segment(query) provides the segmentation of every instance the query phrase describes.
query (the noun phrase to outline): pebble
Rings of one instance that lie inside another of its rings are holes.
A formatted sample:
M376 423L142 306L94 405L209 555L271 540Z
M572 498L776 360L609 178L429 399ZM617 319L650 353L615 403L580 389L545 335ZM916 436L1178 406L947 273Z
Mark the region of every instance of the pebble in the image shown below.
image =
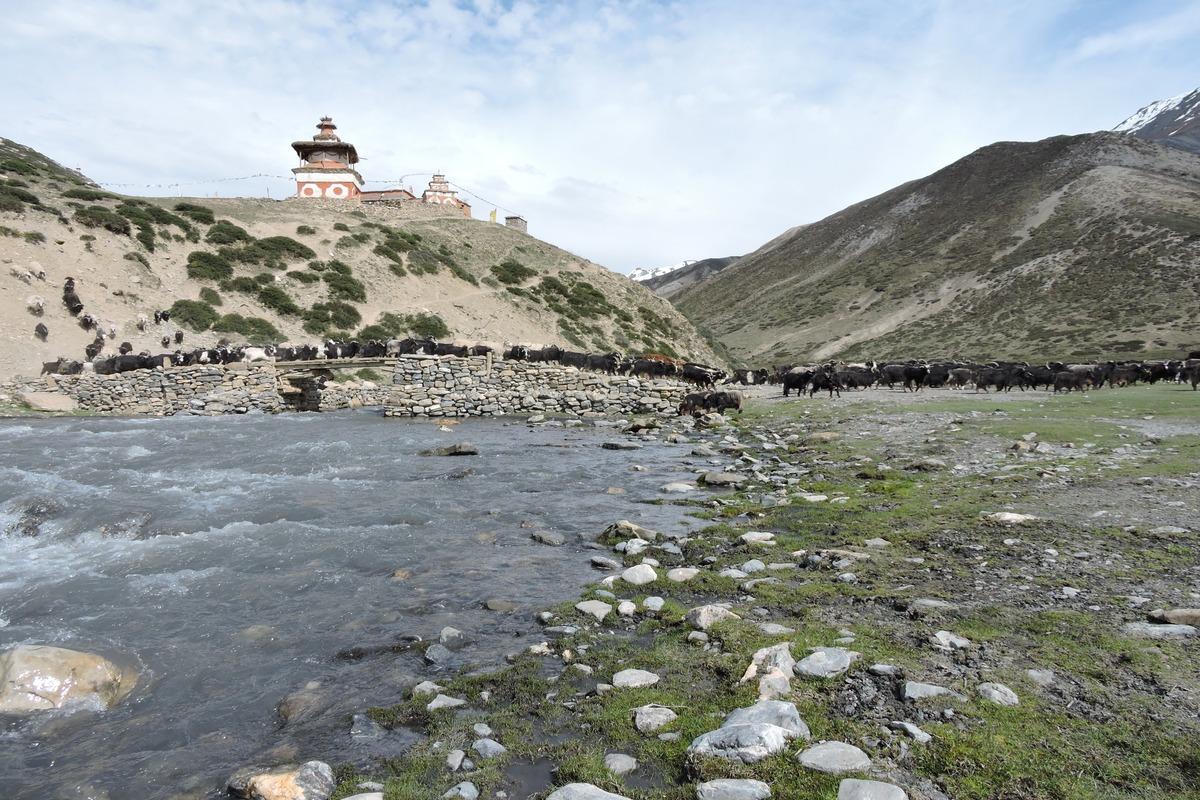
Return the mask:
M746 574L750 574L767 570L766 569L766 565L763 561L756 559L751 559L740 566L741 571Z
M446 762L447 766L452 772L457 771L462 765L466 755L464 751L460 749L454 749L447 754Z
M696 800L767 800L772 797L770 786L762 781L750 779L717 779L696 785Z
M759 623L758 628L761 633L771 636L786 635L795 633L795 629L776 623L769 622Z
M473 743L472 748L480 758L485 760L497 757L507 752L505 747L491 738L482 738Z
M642 601L642 607L648 611L656 613L662 610L665 605L665 601L664 598L657 596L649 596Z
M948 652L958 650L964 650L972 647L972 642L964 637L958 635L948 631L939 631L932 636L932 642L935 648Z
M893 721L889 723L889 727L901 731L910 737L919 744L926 744L931 741L933 737L928 733L913 723L905 721Z
M698 575L700 571L699 569L690 567L678 567L669 570L666 574L667 579L672 582L679 583L686 582L692 579Z
M871 769L871 761L868 755L859 748L849 744L833 741L826 741L808 748L800 753L797 758L800 764L804 767L828 774L840 774L848 772L863 772Z
M744 534L739 537L743 543L751 545L759 544L763 545L774 544L774 534L769 532L759 531L751 531Z
M657 684L661 678L657 675L648 671L637 669L624 669L613 675L612 685L617 688L643 688Z
M617 607L617 612L619 616L628 617L634 616L637 610L637 606L633 601L625 600L619 603Z
M620 753L610 753L605 756L604 763L607 770L617 776L623 776L637 769L638 762L635 758L629 755Z
M978 684L977 690L979 694L983 699L998 705L1013 707L1019 705L1019 698L1013 690L1003 684L992 682Z
M706 631L713 625L722 622L741 619L738 615L722 605L710 604L689 609L685 620L696 629Z
M582 613L593 616L598 621L603 621L606 616L613 611L613 607L607 603L599 600L587 600L576 604L575 608Z
M837 800L908 800L908 795L903 789L895 785L877 781L854 779L843 779L839 785Z
M656 704L650 704L634 708L633 715L635 728L641 733L646 734L654 732L668 725L676 719L678 715L672 709Z

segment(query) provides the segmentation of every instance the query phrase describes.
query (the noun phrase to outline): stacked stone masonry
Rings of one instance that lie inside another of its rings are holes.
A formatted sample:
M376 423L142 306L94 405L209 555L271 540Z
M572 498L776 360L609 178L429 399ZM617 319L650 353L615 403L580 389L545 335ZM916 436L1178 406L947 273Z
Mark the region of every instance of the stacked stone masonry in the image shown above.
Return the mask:
M369 381L356 378L344 382L328 379L340 373L352 375L363 367L352 362L309 362L303 365L245 364L169 368L105 375L47 376L1 387L4 392L49 391L73 398L82 412L119 415L169 416L178 414L209 415L382 407L386 416L457 417L544 413L582 417L673 412L689 388L675 381L638 379L580 370L562 365L506 361L489 357L470 358L411 356L368 364L381 379Z

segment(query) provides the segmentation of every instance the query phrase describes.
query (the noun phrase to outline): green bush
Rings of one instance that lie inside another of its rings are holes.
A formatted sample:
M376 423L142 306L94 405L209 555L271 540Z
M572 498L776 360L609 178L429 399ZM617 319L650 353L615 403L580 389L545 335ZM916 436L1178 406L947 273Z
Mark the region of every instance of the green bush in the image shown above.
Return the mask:
M303 316L306 322L320 322L324 324L323 330L331 328L348 329L358 325L361 321L361 316L357 309L346 303L338 301L327 301L325 302L317 303L308 311L304 312Z
M307 225L299 225L296 230L297 235L315 235L317 232L315 228L311 226Z
M0 171L20 174L30 176L37 174L37 169L32 165L26 162L13 159L7 159L0 162Z
M0 184L0 195L5 195L13 197L22 202L32 205L40 205L40 200L35 194L25 189L7 184Z
M176 300L170 308L171 317L177 324L197 332L208 330L219 317L218 313L208 304L200 301L184 300Z
M271 273L260 273L253 276L254 280L259 284L265 286L274 284L275 280L275 275Z
M221 245L230 244L253 240L246 230L226 220L220 220L211 226L204 239L210 243Z
M213 307L220 307L223 303L222 299L217 291L209 287L205 287L200 290L199 295L201 301Z
M388 265L391 272L398 277L406 277L408 274L404 267L397 263L392 263Z
M45 235L40 232L26 232L22 235L25 241L32 244L43 244L46 240Z
M101 228L111 232L128 236L131 230L129 221L106 207L93 205L75 211L73 219L80 224L90 228Z
M221 282L221 288L226 291L233 291L250 294L257 294L260 288L260 284L254 278L246 276L240 276Z
M201 224L211 225L215 223L215 217L213 211L207 207L190 203L183 202L175 205L173 210L194 221Z
M365 302L367 297L365 287L362 283L350 275L339 272L324 272L323 279L328 286L331 299L346 300L357 302Z
M0 212L4 212L21 213L24 209L24 203L17 198L10 195L0 194Z
M439 315L423 312L408 317L408 329L417 336L426 336L434 338L441 338L448 337L451 331Z
M128 252L122 257L126 260L137 262L141 264L145 267L149 268L150 264L146 256L139 252Z
M214 331L239 334L245 338L247 342L254 344L263 344L275 342L280 336L279 332L269 320L256 317L247 317L234 313L230 313L219 317L211 326Z
M285 276L289 278L300 282L306 284L317 282L321 279L319 276L310 272L298 270L286 272Z
M536 271L513 259L509 258L490 268L492 273L501 283L514 285L522 283L536 275Z
M334 230L346 232L350 231L349 226L344 223L338 222L332 226Z
M408 253L408 266L411 271L416 274L426 273L433 274L437 272L441 263L439 259L432 253L423 249L414 249Z
M258 300L262 305L283 315L299 315L302 310L282 288L274 285L261 286L258 295Z
M194 251L188 255L187 271L188 277L197 280L221 281L230 278L233 273L233 267L226 259L219 255L202 251Z
M314 258L316 254L311 248L289 237L283 236L275 236L257 240L252 246L269 258L302 260Z
M74 188L63 192L62 197L73 198L93 202L101 200L112 199L119 199L117 195L101 190L86 188Z
M327 269L349 276L352 272L351 267L345 263L335 259L328 262L326 264Z

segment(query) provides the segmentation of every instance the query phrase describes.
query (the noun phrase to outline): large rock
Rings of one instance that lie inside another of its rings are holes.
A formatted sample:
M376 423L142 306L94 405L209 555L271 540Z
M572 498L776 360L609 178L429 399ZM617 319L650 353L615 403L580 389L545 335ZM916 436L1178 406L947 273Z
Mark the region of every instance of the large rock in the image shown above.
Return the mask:
M228 780L227 789L233 796L253 800L328 800L335 787L333 772L329 765L320 761L310 761L300 765L285 765L265 770L254 768L241 769Z
M822 647L813 649L812 653L796 664L795 672L800 675L813 678L830 678L845 673L856 659L860 657L860 653L837 647Z
M457 784L441 796L446 800L478 800L479 796L479 789L471 782L465 781Z
M721 622L741 619L738 615L722 605L711 604L693 608L686 614L686 621L695 629L707 631L713 625Z
M806 739L810 738L809 728L801 718L794 703L778 700L761 700L753 705L737 709L729 713L722 724L722 727L750 724L771 724L786 731L787 738L797 738Z
M622 776L634 771L638 765L637 760L633 757L626 754L618 753L611 753L606 755L604 761L605 767L608 771L617 776Z
M426 450L421 452L420 455L429 456L473 456L479 454L479 450L473 445L466 442L461 442L450 446Z
M576 604L575 608L582 613L595 617L598 621L602 621L608 614L612 612L613 608L610 604L597 600L587 600Z
M966 699L960 694L944 687L931 684L912 681L906 681L903 692L903 699L907 701L918 701L940 697L944 697L956 700Z
M760 761L786 748L790 732L778 726L764 723L753 723L725 726L701 735L692 741L688 749L689 754L733 760L748 764Z
M1196 626L1200 626L1200 608L1179 608L1177 609L1156 609L1149 614L1150 621L1161 624L1174 624Z
M18 400L34 410L48 412L71 412L78 409L78 404L76 400L68 396L54 392L26 391L18 394Z
M50 646L19 645L0 653L0 713L21 714L58 709L82 709L103 710L111 707L126 697L136 685L137 674L123 669L105 658L91 653Z
M551 793L545 800L630 800L626 797L605 791L591 784L573 783L564 786Z
M732 473L711 471L705 473L700 477L700 481L706 485L717 487L736 487L746 482L746 477L738 474Z
M840 782L837 800L908 800L908 795L903 789L895 785L877 781L857 779L845 779Z
M863 772L871 769L871 761L868 755L859 748L842 742L826 741L809 747L799 754L797 758L800 764L804 767L828 774L841 774L849 772Z
M1033 515L1024 514L1009 512L992 512L981 514L982 518L989 523L1004 526L1010 526L1028 525L1040 521L1040 518Z
M639 564L628 568L621 573L622 580L633 585L638 586L652 583L657 580L657 574L653 568L647 564Z
M635 538L650 542L656 541L660 534L656 531L644 527L627 520L620 520L605 529L604 534L622 539Z
M1162 639L1182 639L1196 637L1198 628L1187 624L1156 624L1144 622L1132 622L1123 625L1123 632L1127 635L1141 638Z
M750 779L718 779L699 784L696 788L696 794L697 800L767 800L772 796L770 786L762 781Z
M989 682L979 684L977 691L983 699L998 705L1007 706L1017 706L1019 703L1019 697L1012 689L1005 685L999 683Z

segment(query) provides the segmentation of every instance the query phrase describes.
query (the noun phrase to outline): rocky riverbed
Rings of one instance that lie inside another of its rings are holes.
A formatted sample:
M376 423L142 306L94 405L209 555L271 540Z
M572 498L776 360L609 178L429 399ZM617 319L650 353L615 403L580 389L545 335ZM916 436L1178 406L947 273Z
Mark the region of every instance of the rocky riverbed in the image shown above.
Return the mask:
M581 597L541 612L542 640L510 653L510 667L492 673L428 678L399 703L372 709L368 716L384 729L421 737L404 758L363 770L334 764L332 797L537 797L551 800L809 798L844 800L1193 797L1200 785L1193 744L1200 729L1195 660L1200 600L1194 532L1200 479L1200 410L1193 395L1168 386L1077 397L954 394L851 396L847 402L757 400L742 419L697 430L680 422L642 435L684 449L696 478L659 488L676 502L698 502L715 523L704 529L657 531L639 519L606 527L600 539L610 552L591 557L598 578ZM738 487L734 494L713 496L704 477Z

